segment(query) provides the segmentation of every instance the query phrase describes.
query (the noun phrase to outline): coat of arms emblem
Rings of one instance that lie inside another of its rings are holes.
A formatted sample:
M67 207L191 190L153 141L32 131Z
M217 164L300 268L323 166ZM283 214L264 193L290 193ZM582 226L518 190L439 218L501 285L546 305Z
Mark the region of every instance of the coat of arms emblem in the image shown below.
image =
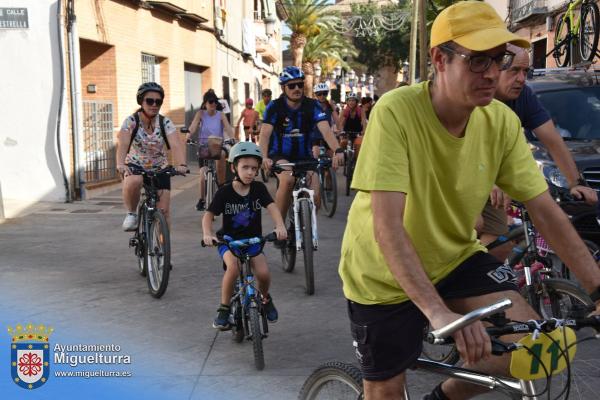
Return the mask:
M41 386L47 381L49 374L50 357L48 337L52 334L53 328L47 327L43 325L34 326L33 324L27 324L24 328L20 323L14 328L8 326L8 332L11 336L11 373L13 381L22 388L29 389L35 389Z

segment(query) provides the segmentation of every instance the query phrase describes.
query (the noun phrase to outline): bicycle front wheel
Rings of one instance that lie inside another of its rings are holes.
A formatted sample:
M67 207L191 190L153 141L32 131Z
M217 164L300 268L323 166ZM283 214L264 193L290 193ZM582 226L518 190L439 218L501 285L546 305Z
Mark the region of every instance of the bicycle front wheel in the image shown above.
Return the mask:
M582 3L580 17L579 48L582 61L592 62L598 50L599 28L598 26L599 22L599 10L597 4L593 2Z
M165 292L167 288L170 270L170 239L168 227L163 213L159 210L155 210L149 228L147 243L147 259L148 267L147 278L149 290L151 295L156 298L160 298Z
M304 258L306 289L306 293L309 295L313 295L315 290L314 285L314 272L313 245L312 224L311 222L312 218L311 207L308 199L300 199L300 206L301 227L302 237L302 246Z
M145 236L139 232L138 236L138 240L136 249L136 253L138 264L138 271L142 277L147 277L147 270L148 260L146 254L147 250Z
M254 355L255 367L259 370L263 370L265 366L264 357L263 347L262 342L262 336L260 318L258 310L258 307L255 305L249 308L250 327L252 338Z
M335 171L331 167L321 171L320 175L321 199L321 204L325 215L330 218L334 215L336 210L337 204L337 179Z
M361 398L363 393L362 379L362 375L359 369L353 365L340 362L328 362L315 370L307 379L301 389L298 400L322 400L326 399L337 400L355 400Z
M352 159L348 159L345 169L346 180L345 191L346 196L349 196L351 191L351 184L353 176L354 168L354 160Z
M217 189L217 185L216 180L214 175L215 174L210 171L206 173L206 183L205 181L206 187L206 199L205 206L207 210L209 208L207 207L211 204Z
M565 67L569 65L570 61L571 48L570 29L570 19L566 18L566 14L561 14L558 19L558 22L555 31L554 46L554 50L552 53L558 67Z
M231 306L231 310L233 318L232 331L232 337L235 342L240 343L243 341L245 335L244 334L243 315L243 311L241 303L238 299L233 302Z

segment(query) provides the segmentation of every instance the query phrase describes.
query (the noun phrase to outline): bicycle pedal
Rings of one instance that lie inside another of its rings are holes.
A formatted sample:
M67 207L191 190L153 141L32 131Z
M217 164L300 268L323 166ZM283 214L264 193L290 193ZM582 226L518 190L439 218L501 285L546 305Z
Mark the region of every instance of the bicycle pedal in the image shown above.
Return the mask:
M136 247L138 244L138 239L134 237L133 237L129 239L129 247Z

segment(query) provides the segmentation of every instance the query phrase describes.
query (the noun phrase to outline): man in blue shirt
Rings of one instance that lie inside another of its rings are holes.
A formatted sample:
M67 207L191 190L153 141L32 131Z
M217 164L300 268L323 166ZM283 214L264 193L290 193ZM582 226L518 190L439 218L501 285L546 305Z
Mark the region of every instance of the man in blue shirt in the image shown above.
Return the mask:
M526 85L526 79L530 64L529 55L526 50L509 44L506 49L516 54L510 68L501 72L496 91L495 98L502 101L510 107L518 116L524 129L533 132L537 138L545 145L556 164L569 183L570 192L575 198L584 200L590 204L595 204L597 200L596 192L585 184L569 151L547 111L543 106L531 88ZM492 242L499 236L506 233L508 229L506 219L505 207L511 201L499 188L495 187L483 212L483 227L479 229L481 243L486 244ZM504 259L510 249L502 247L490 252L500 259Z
M274 163L282 163L293 162L312 158L312 145L313 137L312 133L316 126L331 149L335 149L335 155L332 161L334 169L343 162L343 152L329 125L328 117L316 100L304 97L304 74L298 67L291 66L284 68L278 79L283 93L279 98L270 102L265 112L259 138L259 143L263 157L263 168L269 171ZM291 200L295 179L288 170L278 174L279 184L276 194L275 202L285 219ZM310 179L312 173L309 177L312 189L318 194L318 179Z

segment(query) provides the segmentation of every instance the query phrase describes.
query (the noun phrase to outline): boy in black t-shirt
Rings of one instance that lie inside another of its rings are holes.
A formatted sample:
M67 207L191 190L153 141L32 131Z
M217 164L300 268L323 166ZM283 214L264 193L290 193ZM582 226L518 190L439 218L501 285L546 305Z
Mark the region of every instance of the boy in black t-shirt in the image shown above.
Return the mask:
M217 241L212 228L212 223L215 215L223 214L223 225L219 233L235 239L239 239L262 236L261 209L266 208L275 223L275 232L278 240L284 240L288 237L281 214L263 183L254 181L262 162L262 155L257 145L251 142L242 142L237 144L231 149L229 157L235 177L232 183L225 185L218 190L202 219L203 235L203 242L208 246L213 246L213 241ZM221 301L216 318L213 323L213 327L222 330L230 329L229 315L230 311L230 300L233 293L233 286L238 275L238 260L225 245L220 245L218 250L226 266L226 270L222 281L221 294ZM271 322L276 322L278 318L278 313L268 292L270 284L270 274L265 257L262 253L252 258L251 263L255 276L258 282L258 288L262 296L267 319Z

